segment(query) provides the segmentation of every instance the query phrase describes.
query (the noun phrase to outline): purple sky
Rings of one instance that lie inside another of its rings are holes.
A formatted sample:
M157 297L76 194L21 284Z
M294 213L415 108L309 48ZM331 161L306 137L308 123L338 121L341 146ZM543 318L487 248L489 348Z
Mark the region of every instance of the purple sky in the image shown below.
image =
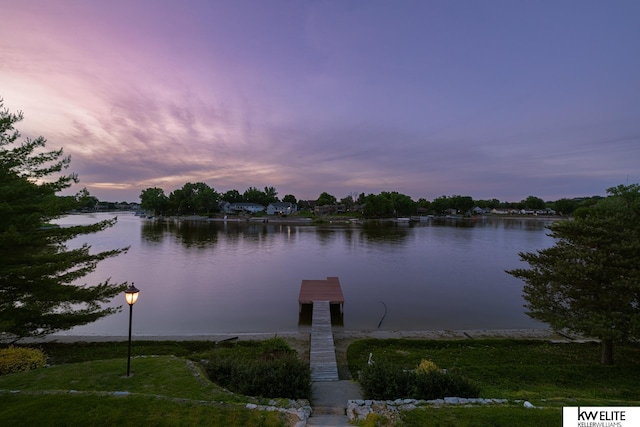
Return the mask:
M546 199L604 194L607 187L640 181L640 1L551 1L265 0L191 1L165 0L0 0L0 94L7 109L24 111L23 136L46 136L49 149L62 147L72 158L71 169L80 174L81 184L101 200L136 201L142 189L158 185L168 193L188 182L203 181L220 192L273 185L281 197L291 193L299 199L316 199L323 190L339 198L355 193L398 191L417 199L457 194L515 202L532 195Z

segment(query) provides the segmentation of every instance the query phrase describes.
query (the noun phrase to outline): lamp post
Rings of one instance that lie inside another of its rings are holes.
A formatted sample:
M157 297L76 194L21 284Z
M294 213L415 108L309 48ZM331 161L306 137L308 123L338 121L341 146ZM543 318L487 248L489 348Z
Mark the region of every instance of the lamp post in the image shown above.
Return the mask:
M127 377L131 376L130 375L130 367L131 351L132 329L132 314L133 306L136 302L138 298L139 290L132 284L125 291L125 298L130 308L129 324L128 347L127 373Z

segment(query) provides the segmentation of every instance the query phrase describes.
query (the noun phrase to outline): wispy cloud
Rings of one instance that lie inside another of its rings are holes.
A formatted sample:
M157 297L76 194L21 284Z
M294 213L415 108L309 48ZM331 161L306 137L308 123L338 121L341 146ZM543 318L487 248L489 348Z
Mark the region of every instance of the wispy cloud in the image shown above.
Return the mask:
M159 185L169 192L189 181L204 181L220 191L269 186L301 198L316 198L323 190L340 197L353 193L398 190L415 198L454 194L515 201L533 194L547 199L604 193L605 188L629 180L640 181L640 89L639 28L632 17L640 12L636 3L618 2L615 7L590 4L555 5L551 15L547 3L520 5L469 2L463 4L407 2L399 6L380 1L362 3L326 2L193 2L188 4L145 2L34 2L10 2L2 9L7 18L0 29L0 94L9 108L25 110L23 135L45 135L53 147L63 146L85 186L101 198L136 200L142 188Z

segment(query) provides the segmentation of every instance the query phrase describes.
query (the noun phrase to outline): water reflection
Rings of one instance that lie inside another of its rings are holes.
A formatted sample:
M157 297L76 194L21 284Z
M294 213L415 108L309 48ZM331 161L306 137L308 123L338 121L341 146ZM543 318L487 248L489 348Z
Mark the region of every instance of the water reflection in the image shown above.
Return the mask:
M341 224L312 226L292 223L220 221L183 221L168 219L143 220L141 231L142 239L153 242L160 242L167 237L176 238L186 246L216 245L219 238L234 241L264 242L269 236L278 235L292 241L299 232L312 233L320 244L328 245L338 238L349 244L353 244L355 236L369 243L386 243L399 244L414 234L413 229L422 227L473 228L506 229L532 231L544 231L552 221L521 218L480 218L446 218L434 219L428 222L397 223L392 221L370 221L358 226Z
M336 327L352 330L380 328L390 330L496 328L525 328L539 325L524 314L521 283L503 270L521 267L518 252L535 250L551 246L553 241L545 232L547 222L522 219L487 219L400 224L391 222L372 222L361 225L339 224L316 226L306 224L205 221L151 220L122 215L114 228L82 239L96 248L132 247L128 254L100 263L93 277L100 279L111 277L116 281L134 281L143 291L140 302L136 305L138 334L201 334L223 332L276 332L308 329L310 314L297 310L300 281L335 276L340 278L345 298L345 312ZM74 333L117 335L126 330L126 319L113 316L78 329ZM62 220L73 224L84 219L78 216ZM381 325L379 320L387 308L388 312ZM103 219L99 214L90 220Z
M408 223L398 223L386 221L374 221L372 222L368 222L362 225L360 236L369 242L374 243L388 243L399 244L406 239L410 232L410 228L412 225Z

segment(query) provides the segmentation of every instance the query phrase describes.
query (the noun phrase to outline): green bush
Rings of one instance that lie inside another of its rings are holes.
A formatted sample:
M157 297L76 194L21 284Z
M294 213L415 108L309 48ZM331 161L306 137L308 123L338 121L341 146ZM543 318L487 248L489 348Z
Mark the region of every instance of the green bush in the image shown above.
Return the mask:
M453 370L448 372L438 371L431 371L427 373L417 373L415 385L415 398L428 400L447 397L456 397L471 398L479 396L480 390L478 386L474 384L457 371Z
M438 370L431 370L427 372L418 372L410 370L405 370L391 365L373 364L367 366L360 372L359 381L366 397L370 399L387 400L401 398L423 399L428 400L447 397L463 397L470 398L479 396L479 388L456 371L445 372Z
M10 346L10 347L0 350L0 375L3 375L16 372L27 371L45 366L47 361L46 355L41 350L37 349Z
M264 357L277 357L282 354L295 354L295 350L291 349L287 342L282 338L275 337L273 338L267 339L260 342L260 349Z
M402 397L408 397L408 391L411 387L411 379L416 373L395 368L389 365L374 364L366 366L360 373L358 380L366 397L372 399L394 399Z
M228 345L221 349L208 353L202 363L209 378L218 384L232 391L246 395L266 397L298 399L309 399L311 394L311 378L309 366L299 360L295 351L289 347L285 340L278 338L262 341L252 352L247 348L229 351Z

